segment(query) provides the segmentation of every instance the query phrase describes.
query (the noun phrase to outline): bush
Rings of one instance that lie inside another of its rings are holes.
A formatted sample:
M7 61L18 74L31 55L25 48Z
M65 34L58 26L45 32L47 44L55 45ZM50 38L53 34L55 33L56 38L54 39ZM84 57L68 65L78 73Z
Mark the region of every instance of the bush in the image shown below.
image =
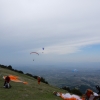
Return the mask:
M46 82L45 80L42 76L41 78L41 82L48 84L47 80Z
M66 90L70 93L75 94L81 96L82 96L82 94L79 89L73 88L75 89L69 89L71 88L64 86L66 87L62 87L62 89Z
M62 89L67 90L69 92L71 92L70 88L65 86L66 87L62 87Z
M10 65L9 64L8 69L11 69L12 71L12 66Z
M74 88L74 89L71 90L71 93L82 96L82 92L81 94L80 90Z

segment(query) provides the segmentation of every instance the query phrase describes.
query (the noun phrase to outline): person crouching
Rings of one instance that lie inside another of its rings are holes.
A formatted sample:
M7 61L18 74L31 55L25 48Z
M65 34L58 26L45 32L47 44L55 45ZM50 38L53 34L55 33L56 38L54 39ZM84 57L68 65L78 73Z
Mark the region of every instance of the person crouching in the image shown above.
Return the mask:
M9 81L10 83L10 77L8 76L7 75L5 79L4 86L5 88L9 88L10 86Z

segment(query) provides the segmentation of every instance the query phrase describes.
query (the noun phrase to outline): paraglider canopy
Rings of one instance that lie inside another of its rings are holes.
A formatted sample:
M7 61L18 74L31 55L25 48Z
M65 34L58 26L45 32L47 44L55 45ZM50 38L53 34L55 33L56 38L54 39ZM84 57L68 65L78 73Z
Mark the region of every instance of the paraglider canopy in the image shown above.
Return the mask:
M28 84L28 82L25 82L19 79L19 77L14 75L9 75L10 80L14 82L20 82L24 84ZM3 79L7 78L5 77L7 76L3 76Z
M76 76L75 73L79 72L78 71L77 69L73 69L72 72L74 73L74 78Z
M35 52L30 52L30 54L35 54L39 55L39 53ZM33 60L34 62L34 59Z
M77 72L79 70L75 69L73 70L71 71L73 72Z
M41 49L44 50L44 47ZM43 51L42 53L44 53Z
M32 52L29 54L33 54L34 53L39 55L40 54L36 52Z

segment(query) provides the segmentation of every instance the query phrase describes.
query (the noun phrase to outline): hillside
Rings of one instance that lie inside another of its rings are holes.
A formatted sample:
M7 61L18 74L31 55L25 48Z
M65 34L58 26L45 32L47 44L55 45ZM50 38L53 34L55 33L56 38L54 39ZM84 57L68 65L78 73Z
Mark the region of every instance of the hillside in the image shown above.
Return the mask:
M31 77L24 74L23 74L9 70L10 69L0 68L0 100L23 100L21 99L26 100L62 100L61 98L56 96L52 94L54 92L52 91L57 91L66 93L66 91L62 89L60 89L56 87L40 82L42 83L39 85L37 84L37 80ZM25 81L29 83L27 84L25 84L17 82L13 82L11 81L10 83L12 87L9 89L7 89L3 88L4 80L2 77L7 75L15 75L19 77L22 81Z

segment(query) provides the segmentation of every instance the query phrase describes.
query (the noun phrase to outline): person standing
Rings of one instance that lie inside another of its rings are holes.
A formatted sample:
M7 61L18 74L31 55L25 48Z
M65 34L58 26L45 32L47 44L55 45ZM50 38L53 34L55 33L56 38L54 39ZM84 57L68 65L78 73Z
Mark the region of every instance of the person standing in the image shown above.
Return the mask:
M37 79L38 80L38 84L40 84L41 78L39 75Z

